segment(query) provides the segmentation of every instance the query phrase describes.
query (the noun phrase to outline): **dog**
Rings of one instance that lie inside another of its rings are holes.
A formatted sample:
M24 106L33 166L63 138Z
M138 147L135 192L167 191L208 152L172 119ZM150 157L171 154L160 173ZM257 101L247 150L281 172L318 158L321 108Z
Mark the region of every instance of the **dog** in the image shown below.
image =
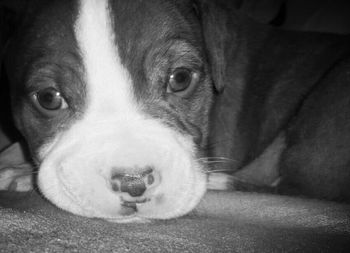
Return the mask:
M233 1L151 0L147 1L97 0L54 1L37 0L32 1L6 51L5 66L11 87L12 108L15 124L25 139L34 162L38 168L36 183L42 194L58 207L78 215L101 218L117 222L175 218L188 213L198 204L208 188L238 189L237 179L271 187L280 193L301 194L312 197L343 201L350 201L350 39L345 36L285 31L256 23L238 12ZM22 180L17 176L18 186ZM222 171L229 174L216 173Z

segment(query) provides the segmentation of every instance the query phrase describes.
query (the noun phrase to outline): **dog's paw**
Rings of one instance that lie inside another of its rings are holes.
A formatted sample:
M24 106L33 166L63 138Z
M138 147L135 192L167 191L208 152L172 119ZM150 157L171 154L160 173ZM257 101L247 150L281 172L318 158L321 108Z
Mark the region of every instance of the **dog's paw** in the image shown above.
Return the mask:
M230 175L223 173L211 173L208 178L207 187L208 190L232 190L232 186L234 178Z
M33 174L31 166L27 165L20 165L22 166L11 167L7 167L0 169L0 190L3 191L11 191L24 192L29 191L33 189Z
M210 190L234 191L260 192L263 193L274 193L276 192L281 180L282 179L278 178L270 185L265 185L252 182L239 178L233 175L229 175L224 173L213 173L209 175L207 185L207 189Z

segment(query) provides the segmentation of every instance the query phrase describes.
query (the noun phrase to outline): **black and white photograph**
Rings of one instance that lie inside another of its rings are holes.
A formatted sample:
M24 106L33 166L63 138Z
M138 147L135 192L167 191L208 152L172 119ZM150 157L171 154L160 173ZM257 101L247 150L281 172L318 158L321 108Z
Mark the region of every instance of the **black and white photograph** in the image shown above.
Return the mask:
M244 252L326 252L333 253L350 252L350 0L0 0L0 253L19 252L182 252L201 253Z

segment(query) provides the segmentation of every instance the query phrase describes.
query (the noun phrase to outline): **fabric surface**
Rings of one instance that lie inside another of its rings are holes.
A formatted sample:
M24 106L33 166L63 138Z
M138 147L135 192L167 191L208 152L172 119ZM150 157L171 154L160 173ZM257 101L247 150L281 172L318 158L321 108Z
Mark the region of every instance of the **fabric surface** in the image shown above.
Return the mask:
M181 218L163 221L154 221L138 224L117 224L98 219L90 219L69 214L55 207L33 192L17 194L6 192L0 192L0 252L349 252L350 246L350 206L278 196L246 193L209 192L198 207L190 214Z
M215 191L208 192L197 208L187 216L176 219L135 224L122 224L112 223L99 219L92 219L76 216L61 210L51 204L34 191L23 193L17 193L6 191L0 191L0 252L350 252L350 205L343 205L335 203L273 195L248 193ZM14 145L0 155L0 169L11 167L25 166L24 158L18 145Z

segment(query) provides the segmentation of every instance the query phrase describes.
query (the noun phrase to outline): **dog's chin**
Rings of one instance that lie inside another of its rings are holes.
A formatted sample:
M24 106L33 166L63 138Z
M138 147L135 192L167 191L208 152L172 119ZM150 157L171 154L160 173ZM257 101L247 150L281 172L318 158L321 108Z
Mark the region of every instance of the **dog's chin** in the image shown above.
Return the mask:
M169 129L161 134L154 135L152 131L127 137L120 134L107 134L98 138L90 137L74 141L74 131L56 138L50 148L46 147L46 152L40 167L38 177L38 186L43 195L60 208L78 215L89 217L103 218L115 222L132 222L150 219L167 219L181 216L191 211L198 203L205 193L207 180L201 164L196 159L193 141ZM157 186L145 192L142 196L132 197L127 193L113 190L110 179L113 172L119 168L131 168L140 167L153 165L159 176L159 181Z

